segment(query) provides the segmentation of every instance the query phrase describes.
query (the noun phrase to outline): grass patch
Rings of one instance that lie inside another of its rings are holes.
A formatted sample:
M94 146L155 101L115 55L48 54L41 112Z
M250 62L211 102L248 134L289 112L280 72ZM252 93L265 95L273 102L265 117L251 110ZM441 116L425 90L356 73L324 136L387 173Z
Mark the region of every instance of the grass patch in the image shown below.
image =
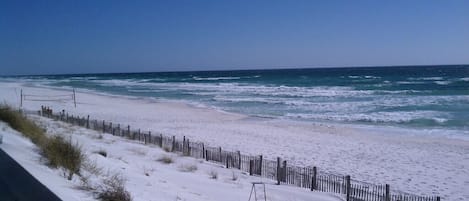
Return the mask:
M82 164L82 168L87 171L91 174L95 175L96 176L100 176L103 172L103 168L99 167L96 161L92 161L89 159L85 160L84 160Z
M49 161L49 165L53 167L61 167L65 168L68 172L68 177L67 175L68 180L72 180L73 174L79 174L80 168L84 157L82 153L81 148L77 145L72 144L71 140L66 140L61 136L55 136L48 138L46 145L42 149L46 157Z
M170 164L174 162L174 160L169 156L165 155L157 159L157 161L161 162L165 164Z
M194 164L184 164L180 166L179 169L180 171L185 172L194 172L199 168Z
M48 137L45 133L45 131L32 121L28 119L18 111L14 110L10 107L5 105L0 105L0 120L9 124L9 126L23 134L25 136L31 139L31 141L39 147L43 155L48 159L49 165L56 168L61 167L67 170L67 177L70 181L74 174L78 174L83 160L83 155L80 147L76 144L72 144L71 139L67 141L62 136L56 136Z
M215 170L211 170L208 174L210 175L208 176L212 179L216 179L215 180L218 178L218 174Z
M125 180L122 176L118 174L115 174L103 180L103 186L101 186L100 190L98 193L98 199L102 201L131 201L132 199L130 194L125 188Z
M166 152L171 152L171 148L167 147L163 147L163 150Z
M9 126L18 131L27 137L30 138L33 143L40 145L46 137L44 130L42 129L38 126L32 121L28 119L22 114L18 111L14 110L9 106L5 105L0 105L0 120L6 122Z

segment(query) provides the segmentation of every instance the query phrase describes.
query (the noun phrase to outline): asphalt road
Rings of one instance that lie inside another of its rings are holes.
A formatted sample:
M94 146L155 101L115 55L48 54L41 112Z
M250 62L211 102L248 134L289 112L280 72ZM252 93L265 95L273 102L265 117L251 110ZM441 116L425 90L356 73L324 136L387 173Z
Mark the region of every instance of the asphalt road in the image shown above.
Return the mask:
M0 148L0 201L62 201L58 197L35 178L13 159Z
M18 201L19 199L15 197L13 193L10 190L7 184L0 180L0 200L3 201Z

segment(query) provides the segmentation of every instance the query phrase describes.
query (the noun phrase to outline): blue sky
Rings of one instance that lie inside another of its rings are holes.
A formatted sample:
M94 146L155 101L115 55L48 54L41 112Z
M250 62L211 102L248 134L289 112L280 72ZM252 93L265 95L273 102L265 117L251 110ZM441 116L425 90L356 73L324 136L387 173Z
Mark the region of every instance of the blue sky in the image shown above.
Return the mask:
M162 71L229 69L289 68L351 66L463 64L469 64L469 1L334 1L299 1L245 1L199 0L137 1L99 0L65 1L39 1L1 0L0 8L0 74L41 74Z

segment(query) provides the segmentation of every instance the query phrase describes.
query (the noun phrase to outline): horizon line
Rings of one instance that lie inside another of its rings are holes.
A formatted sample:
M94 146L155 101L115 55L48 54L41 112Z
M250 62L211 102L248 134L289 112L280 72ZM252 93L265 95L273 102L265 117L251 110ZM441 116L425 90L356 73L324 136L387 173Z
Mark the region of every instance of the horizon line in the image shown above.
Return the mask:
M260 70L258 71L281 70L290 70L313 69L333 69L356 68L375 68L398 67L422 67L445 66L469 66L469 64L435 64L427 65L422 64L418 65L380 65L376 66L372 65L343 66L334 66L326 67L328 66L308 67L296 67L280 66L269 68L259 68L245 69L241 68L221 69L192 70L171 70L153 71L121 72L100 72L94 73L90 72L86 73L68 73L46 74L22 74L4 75L0 75L0 77L11 77L34 76L50 76L73 75L90 75L113 74L131 74L154 73L176 73L183 72L181 73L188 72L216 72L239 71L253 71Z

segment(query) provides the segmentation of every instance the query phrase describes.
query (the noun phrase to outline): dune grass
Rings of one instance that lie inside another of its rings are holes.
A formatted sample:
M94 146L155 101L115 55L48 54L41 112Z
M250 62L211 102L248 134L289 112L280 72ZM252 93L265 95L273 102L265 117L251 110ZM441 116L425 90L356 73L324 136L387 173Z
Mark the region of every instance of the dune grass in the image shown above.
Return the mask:
M18 111L14 110L10 107L6 105L0 105L0 121L4 121L4 122L8 123L9 126L23 134L25 136L31 139L32 142L36 144L41 144L42 142L46 137L44 130L42 129L33 122L24 116Z
M103 185L100 189L97 197L102 201L132 201L132 198L130 194L125 188L125 180L122 175L118 174L113 174L115 175L110 175L110 176L103 180Z
M79 174L80 168L84 158L80 146L71 142L71 140L66 140L61 136L54 136L47 138L45 146L41 149L48 160L50 166L55 167L61 167L65 168L68 172L67 179L71 180L74 174Z
M80 148L77 144L73 144L71 140L66 140L60 136L54 136L50 137L46 135L45 131L32 121L26 118L21 112L17 111L6 105L0 105L0 121L4 121L11 127L30 139L35 144L39 147L44 157L48 159L48 164L52 167L56 168L61 167L67 170L67 177L70 181L74 174L79 174L80 168L84 157Z

